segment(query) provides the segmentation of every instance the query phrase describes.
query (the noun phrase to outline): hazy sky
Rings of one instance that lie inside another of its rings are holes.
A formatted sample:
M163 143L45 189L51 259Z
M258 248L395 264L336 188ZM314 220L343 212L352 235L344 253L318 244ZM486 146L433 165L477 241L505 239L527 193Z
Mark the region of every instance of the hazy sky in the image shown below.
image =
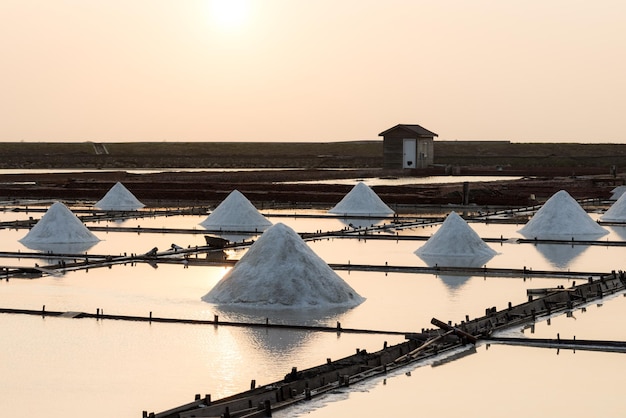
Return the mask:
M1 0L0 9L0 141L344 141L379 138L377 134L398 123L416 123L439 134L439 139L504 139L516 141L626 142L626 0L615 0L215 0Z

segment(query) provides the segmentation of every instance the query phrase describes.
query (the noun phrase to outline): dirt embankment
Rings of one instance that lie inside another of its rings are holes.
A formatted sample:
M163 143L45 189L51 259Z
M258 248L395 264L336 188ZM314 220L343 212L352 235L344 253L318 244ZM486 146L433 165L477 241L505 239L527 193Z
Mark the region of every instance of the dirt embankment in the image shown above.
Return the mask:
M336 203L350 190L350 186L289 182L349 178L460 175L492 175L525 177L516 181L472 183L469 190L469 203L479 205L524 206L549 197L558 190L565 189L576 198L609 198L612 188L625 183L618 164L626 153L626 144L512 144L505 142L435 142L435 166L424 170L404 171L382 170L382 141L356 141L340 143L124 143L109 144L0 143L0 168L80 168L82 173L0 175L0 199L74 199L96 201L117 181L121 181L142 201L152 204L209 205L221 201L231 190L238 189L254 202L283 205L315 203L329 206ZM439 205L464 203L462 179L458 183L374 187L375 191L390 205ZM126 168L167 168L249 167L249 171L182 171L145 174L130 174ZM294 167L290 170L281 170L276 167Z
M244 142L236 143L214 142L104 143L0 143L0 169L58 168L103 169L168 168L296 168L304 169L323 168L379 168L383 166L383 141L350 141L329 143L267 143ZM626 157L626 144L529 143L512 143L505 141L434 141L434 170L440 171L447 167L456 169L471 167L486 170L507 170L516 171L549 169L557 169L569 176L573 173L583 174L582 170L593 168L607 173L611 166L620 167Z
M152 205L213 205L220 202L233 190L237 189L258 205L286 206L301 205L333 206L351 189L351 185L308 183L291 183L298 181L350 178L372 178L391 173L377 170L296 170L217 172L186 172L143 174L131 174L123 171L113 172L92 172L57 174L0 175L0 199L49 199L94 201L100 199L116 181L121 181L143 202ZM510 181L498 181L470 183L468 203L483 206L524 206L539 202L561 189L565 189L576 198L608 198L615 186L624 183L624 177L598 176L579 177L533 177ZM462 181L456 183L382 186L373 187L377 194L389 205L435 205L462 204L464 200Z

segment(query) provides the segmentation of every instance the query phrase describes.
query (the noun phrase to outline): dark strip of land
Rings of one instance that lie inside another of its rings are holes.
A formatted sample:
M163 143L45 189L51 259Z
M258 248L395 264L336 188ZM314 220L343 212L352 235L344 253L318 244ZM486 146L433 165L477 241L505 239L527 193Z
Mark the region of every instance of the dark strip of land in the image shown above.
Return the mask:
M223 142L99 143L0 143L0 169L79 169L83 172L0 175L0 199L40 199L96 201L101 198L116 181L123 182L140 200L149 205L212 205L220 202L235 188L243 193L260 208L305 205L333 206L351 189L352 185L293 183L305 181L386 177L461 175L490 175L523 177L519 181L473 183L468 193L469 205L527 206L539 203L564 188L576 199L590 198L607 199L614 187L625 182L619 166L626 154L626 144L602 144L510 143L506 141L435 141L435 165L426 169L414 170L382 170L382 141L355 141L331 143L228 143ZM375 192L394 209L402 212L402 206L463 204L465 200L462 180L457 183L383 186L374 187ZM182 170L135 175L129 169L177 168ZM245 168L249 170L223 171L227 168Z

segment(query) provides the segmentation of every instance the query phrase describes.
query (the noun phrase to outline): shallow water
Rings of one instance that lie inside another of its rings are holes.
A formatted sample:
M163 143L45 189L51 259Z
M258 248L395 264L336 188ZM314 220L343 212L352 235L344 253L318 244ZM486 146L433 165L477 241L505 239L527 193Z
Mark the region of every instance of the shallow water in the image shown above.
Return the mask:
M35 416L44 412L47 417L140 417L142 409L157 412L191 401L195 393L211 394L214 399L248 389L253 378L260 386L283 378L294 366L303 369L351 354L358 348L373 351L403 340L402 336L250 329L207 326L5 315L0 315L0 349L6 361L0 363L0 416ZM225 309L200 300L227 271L225 267L161 264L154 268L147 264L130 264L67 273L63 276L0 281L0 307L95 312L98 308L109 314L192 318L234 320L322 325L407 332L429 327L431 318L456 322L484 314L485 308L525 302L527 289L572 284L572 279L458 276L347 271L337 272L367 301L352 310L327 312ZM479 344L477 353L438 367L416 367L381 378L285 412L282 416L376 416L394 414L497 416L523 417L532 409L544 416L621 416L621 375L625 372L621 354L544 349ZM511 242L488 244L499 253L486 266L606 272L623 269L624 247L584 246L538 246ZM533 337L595 339L626 339L626 329L619 318L626 313L626 298L619 295L576 311L571 318L563 315L539 322L522 334ZM311 242L310 247L328 263L424 266L424 262L413 252L426 241L334 239ZM96 233L102 240L88 251L94 254L144 253L155 246L166 250L173 242L184 247L204 244L203 234ZM123 221L124 226L198 228L204 216L184 216ZM340 220L277 218L269 220L286 223L298 231L337 229ZM470 224L483 237L517 238L518 225ZM0 251L28 250L17 242L27 231L1 230ZM439 227L414 228L402 234L430 236ZM5 259L3 264L33 265L37 259ZM608 239L617 239L623 231L612 229ZM228 257L240 258L244 251L229 252ZM572 402L574 392L586 394Z

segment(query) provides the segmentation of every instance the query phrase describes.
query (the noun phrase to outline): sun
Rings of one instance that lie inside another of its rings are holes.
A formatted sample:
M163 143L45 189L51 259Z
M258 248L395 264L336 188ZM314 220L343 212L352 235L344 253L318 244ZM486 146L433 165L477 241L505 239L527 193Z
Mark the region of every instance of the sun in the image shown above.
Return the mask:
M210 17L214 24L221 29L226 30L233 30L241 27L245 25L250 17L251 7L250 0L210 0L209 7Z

